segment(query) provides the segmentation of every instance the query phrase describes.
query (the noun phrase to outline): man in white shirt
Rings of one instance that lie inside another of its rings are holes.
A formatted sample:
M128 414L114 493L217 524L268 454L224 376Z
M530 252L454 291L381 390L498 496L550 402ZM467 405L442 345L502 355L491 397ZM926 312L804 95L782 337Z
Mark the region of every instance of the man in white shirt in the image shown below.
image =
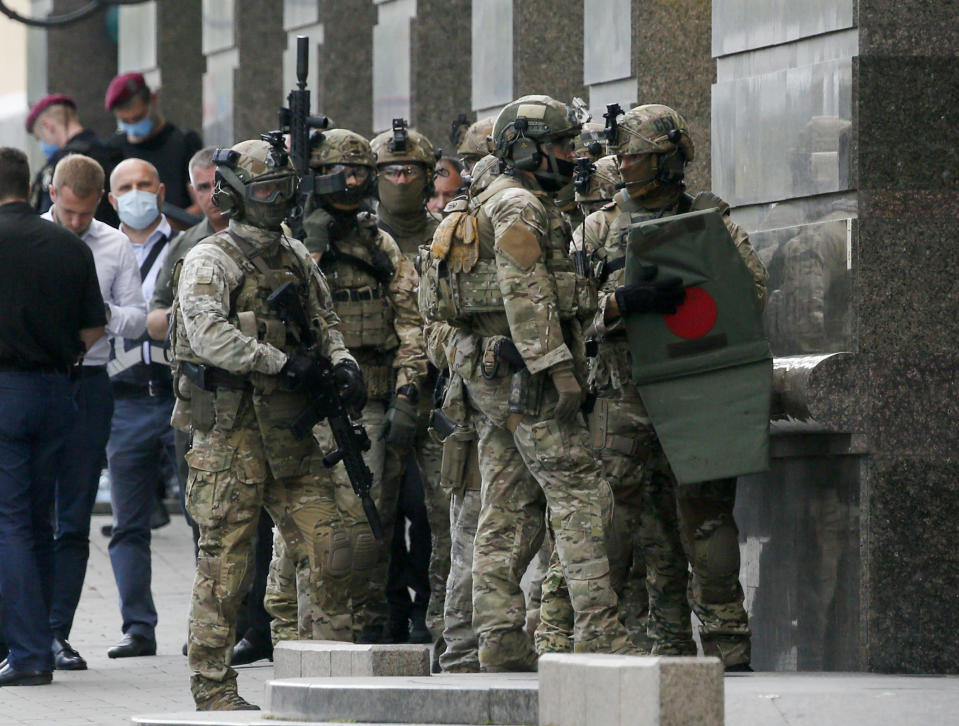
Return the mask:
M120 599L123 639L107 653L112 658L152 655L156 652L155 630L157 615L151 592L150 516L155 506L158 475L162 469L173 470L175 458L173 430L170 423L174 399L166 347L144 334L113 339L114 355L108 366L115 403L112 429L107 449L114 523L108 548ZM152 297L158 274L163 265L173 231L165 216L160 213L165 191L155 167L144 160L130 158L120 163L111 174L109 199L121 219L120 231L128 237L138 264L143 296L148 301Z
M95 500L113 413L113 397L106 367L111 349L106 336L90 347L73 382L73 394L79 415L67 439L55 493L56 526L54 552L54 573L50 616L55 667L64 670L84 670L88 664L68 643L74 616L81 594L88 559L90 518ZM54 205L42 216L77 234L92 251L99 285L106 309L108 335L134 337L142 334L145 324L146 308L135 257L129 241L121 232L94 218L104 190L105 177L102 167L90 157L74 154L59 160L48 192Z

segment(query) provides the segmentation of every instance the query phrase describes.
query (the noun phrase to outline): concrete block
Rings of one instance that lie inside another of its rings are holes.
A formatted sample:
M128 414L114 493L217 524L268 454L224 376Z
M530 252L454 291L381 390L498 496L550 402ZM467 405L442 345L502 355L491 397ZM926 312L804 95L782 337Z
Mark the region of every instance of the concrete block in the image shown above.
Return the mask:
M677 657L648 657L594 654L568 655L550 654L539 658L539 726L590 726L601 723L610 726L683 726L690 723L699 726L722 726L724 721L723 666L717 658Z
M429 645L372 645L330 641L280 641L274 650L274 676L278 679L309 677L338 677L405 676L430 676L431 652Z

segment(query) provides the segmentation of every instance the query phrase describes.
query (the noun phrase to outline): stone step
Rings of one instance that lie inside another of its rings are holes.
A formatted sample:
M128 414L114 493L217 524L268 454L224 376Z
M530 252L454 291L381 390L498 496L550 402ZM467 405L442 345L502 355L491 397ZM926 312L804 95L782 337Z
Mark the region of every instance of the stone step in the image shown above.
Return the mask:
M131 722L136 726L343 726L343 722L286 721L269 718L262 712L220 712L200 713L188 711L187 712L132 716ZM435 724L412 724L376 723L363 726L438 726ZM464 726L461 724L445 724L439 726Z
M414 676L429 676L431 668L431 646L408 644L360 644L332 641L300 640L296 641L282 641L277 644L273 653L275 679L327 677Z
M397 723L408 724L495 724L505 726L537 723L538 679L534 674L462 674L425 677L333 678L303 678L270 681L267 685L267 704L265 710L271 718L318 722L329 721L345 721L369 724Z

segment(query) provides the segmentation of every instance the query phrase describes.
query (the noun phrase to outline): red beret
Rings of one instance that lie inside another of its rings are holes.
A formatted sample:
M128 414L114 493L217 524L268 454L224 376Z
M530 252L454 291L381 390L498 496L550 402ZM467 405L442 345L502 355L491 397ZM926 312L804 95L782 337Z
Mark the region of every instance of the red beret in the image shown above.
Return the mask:
M30 110L26 119L26 128L28 133L32 133L33 126L40 114L53 105L66 105L76 110L76 104L72 98L64 94L51 94L42 98L33 105Z
M116 106L125 102L131 98L137 92L147 87L144 77L140 72L132 72L118 75L111 80L105 95L105 107L108 112Z

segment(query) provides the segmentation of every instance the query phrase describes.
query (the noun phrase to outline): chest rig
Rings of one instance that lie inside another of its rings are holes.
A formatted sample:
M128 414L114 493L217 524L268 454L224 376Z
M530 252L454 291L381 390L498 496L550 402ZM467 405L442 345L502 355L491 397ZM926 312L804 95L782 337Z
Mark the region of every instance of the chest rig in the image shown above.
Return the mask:
M419 295L420 311L430 320L466 324L472 316L504 312L502 294L498 282L494 248L495 238L493 225L484 208L485 203L501 191L516 184L510 177L503 176L494 181L489 188L476 198L472 209L452 213L440 224L429 247L421 248L418 266L421 276ZM576 274L568 253L569 235L567 226L559 210L547 203L549 222L543 251L545 264L556 284L557 302L561 319L586 318L596 310L596 297L591 281Z
M378 232L374 221L369 225L358 224L337 239L331 239L329 248L322 255L320 265L331 289L334 310L341 321L341 330L346 346L354 351L365 349L374 353L385 353L393 350L400 344L394 326L394 311L389 298L389 287L396 272L386 252L376 247Z

